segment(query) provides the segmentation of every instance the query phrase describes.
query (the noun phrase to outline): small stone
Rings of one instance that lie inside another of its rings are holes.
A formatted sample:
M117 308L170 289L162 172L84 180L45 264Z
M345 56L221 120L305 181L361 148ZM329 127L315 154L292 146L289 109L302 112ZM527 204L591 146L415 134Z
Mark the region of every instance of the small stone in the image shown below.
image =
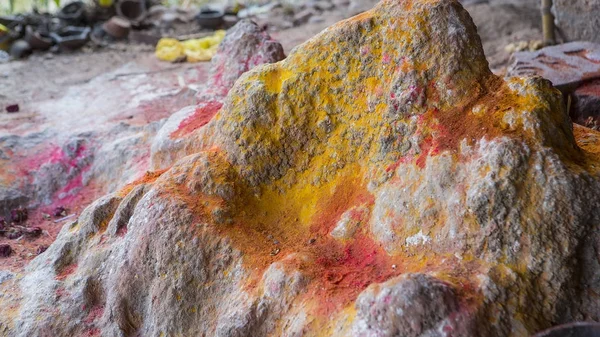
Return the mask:
M316 239L315 238L311 238L308 242L311 246L312 245L316 243Z
M279 249L281 248L276 248L272 250L270 254L272 255L270 256L275 256L279 254L281 250Z
M14 240L20 238L23 234L21 231L15 228L13 228L11 229L5 233L5 237L9 239L10 240Z
M48 246L42 245L43 246L39 246L36 251L36 254L39 255L46 251L48 248Z
M25 57L31 54L32 50L32 49L28 42L24 40L18 40L14 42L13 42L10 48L9 52L11 56L15 59L17 59Z
M10 60L10 56L6 51L2 50L0 50L0 63L8 62Z
M67 209L61 206L57 206L53 211L54 218L55 217L63 217L67 215Z
M0 257L9 257L13 252L13 251L10 245L6 244L0 244Z
M41 228L39 227L32 227L30 228L26 228L24 231L24 232L27 237L32 239L41 236L42 232L43 232Z
M18 104L13 104L6 106L6 111L9 113L16 113L20 111L20 108Z
M11 219L13 223L19 224L24 222L27 221L28 217L28 211L26 208L20 207L19 208L11 210Z

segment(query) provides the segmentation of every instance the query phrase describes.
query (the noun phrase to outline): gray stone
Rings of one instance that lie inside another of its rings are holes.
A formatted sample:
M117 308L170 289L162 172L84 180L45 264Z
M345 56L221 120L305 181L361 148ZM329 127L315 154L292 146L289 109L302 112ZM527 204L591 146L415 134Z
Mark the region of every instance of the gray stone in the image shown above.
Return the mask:
M590 41L600 43L600 14L600 0L594 0L576 1L572 0L553 0L553 12L555 16L555 20L560 33L558 36L563 36L568 41Z
M0 186L0 218L10 219L10 214L11 210L20 207L26 207L28 204L29 198L21 192L15 189L7 187Z

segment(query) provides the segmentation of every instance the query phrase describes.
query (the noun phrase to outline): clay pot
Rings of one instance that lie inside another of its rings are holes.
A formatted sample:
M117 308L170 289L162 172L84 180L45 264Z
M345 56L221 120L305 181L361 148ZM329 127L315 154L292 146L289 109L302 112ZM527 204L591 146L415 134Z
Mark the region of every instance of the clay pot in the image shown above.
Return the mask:
M34 31L31 26L27 26L26 31L25 40L28 42L32 49L37 50L46 50L50 48L53 44L52 39L49 34L44 34L39 31Z
M196 20L200 26L209 29L217 29L223 26L224 20L224 13L218 10L207 8L203 8L196 16Z
M116 9L117 15L130 21L134 25L139 25L143 20L146 16L147 13L145 3L144 1L136 0L120 0L116 5Z
M129 21L121 17L115 16L109 20L102 25L103 30L109 35L116 39L121 39L127 37L130 31L131 25Z

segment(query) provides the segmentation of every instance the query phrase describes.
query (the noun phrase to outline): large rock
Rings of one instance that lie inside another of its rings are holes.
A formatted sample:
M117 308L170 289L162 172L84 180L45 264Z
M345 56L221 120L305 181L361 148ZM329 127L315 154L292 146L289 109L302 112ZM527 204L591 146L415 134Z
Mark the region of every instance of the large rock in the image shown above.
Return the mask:
M575 41L582 40L600 43L600 35L597 33L600 29L600 17L598 14L600 11L600 0L575 1L569 0L553 0L553 12L555 16L555 20L560 32L567 41Z
M197 130L197 153L183 158L159 177L153 175L96 201L75 221L65 226L54 244L28 266L27 271L1 283L0 330L6 336L322 336L524 336L557 323L572 320L600 320L600 265L598 260L600 208L600 133L571 125L559 92L541 78L517 78L505 81L490 73L474 24L459 3L453 0L386 0L369 12L335 25L296 49L285 61L256 68L240 77L212 121Z

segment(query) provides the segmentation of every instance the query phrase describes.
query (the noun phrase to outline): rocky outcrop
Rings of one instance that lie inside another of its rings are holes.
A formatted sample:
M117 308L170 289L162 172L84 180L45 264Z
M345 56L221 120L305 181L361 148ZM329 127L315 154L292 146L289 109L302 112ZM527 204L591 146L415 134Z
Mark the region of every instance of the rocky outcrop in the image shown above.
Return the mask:
M600 320L596 294L600 289L600 267L597 253L600 195L598 132L571 125L559 92L541 78L516 78L505 81L490 73L473 21L456 0L385 0L372 10L331 27L296 49L282 62L256 67L237 80L215 117L195 131L194 153L180 160L164 173L151 175L95 202L75 221L64 227L55 243L29 265L25 274L4 278L0 310L1 330L7 336L63 336L82 335L125 336L521 336L572 319Z

